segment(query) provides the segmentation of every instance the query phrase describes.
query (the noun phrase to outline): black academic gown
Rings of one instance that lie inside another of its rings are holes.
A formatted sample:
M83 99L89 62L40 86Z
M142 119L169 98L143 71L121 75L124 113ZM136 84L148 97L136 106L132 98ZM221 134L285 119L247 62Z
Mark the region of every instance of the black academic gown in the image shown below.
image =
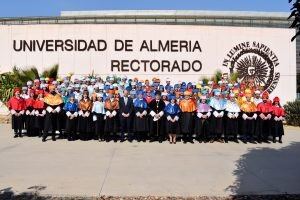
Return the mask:
M42 137L46 138L47 135L50 130L52 133L52 137L56 136L55 135L55 132L56 130L61 131L60 125L60 121L59 115L60 117L59 113L49 113L46 109L46 113L44 123L44 136ZM52 106L45 103L45 107L47 108L48 106L52 108L53 110L60 106L61 111L62 109L62 104Z
M246 120L242 118L241 127L241 132L242 130L241 134L245 137L250 137L250 138L254 136L255 135L256 127L256 121L255 119L249 120L251 119L246 119ZM245 114L249 117L253 117L256 113L257 112L241 112L241 116L243 116L243 114Z
M165 134L165 121L164 114L159 120L155 121L154 122L154 117L151 116L151 114L156 114L163 113L164 107L165 109L165 104L163 100L160 99L160 100L153 99L149 104L149 110L150 114L149 118L150 130L150 136L154 138L158 138L156 137L162 138Z
M147 115L142 117L143 118L141 118L135 115L139 112L140 113L144 113L142 112L147 111L147 108L134 107L134 117L133 128L134 132L138 134L141 133L148 133L149 130L148 117Z

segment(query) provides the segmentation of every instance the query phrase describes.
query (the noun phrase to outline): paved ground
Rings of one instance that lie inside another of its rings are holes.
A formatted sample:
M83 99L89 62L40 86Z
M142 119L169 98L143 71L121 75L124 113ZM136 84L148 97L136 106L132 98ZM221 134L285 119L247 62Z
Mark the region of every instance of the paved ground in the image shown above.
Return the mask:
M9 124L0 124L0 191L11 191L19 193L37 190L43 195L68 196L97 196L102 195L125 196L146 196L150 195L161 196L226 196L234 194L300 194L300 128L287 127L283 144L237 144L233 143L225 144L216 143L210 144L185 144L179 143L172 145L166 142L162 144L156 143L122 143L89 141L85 142L81 141L69 142L65 140L49 141L42 143L41 139L24 137L13 139Z

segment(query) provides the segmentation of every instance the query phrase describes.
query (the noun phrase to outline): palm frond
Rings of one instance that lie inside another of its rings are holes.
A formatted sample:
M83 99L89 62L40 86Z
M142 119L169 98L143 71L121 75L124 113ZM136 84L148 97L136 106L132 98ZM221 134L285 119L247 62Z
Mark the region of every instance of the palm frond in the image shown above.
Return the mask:
M52 67L48 69L43 72L42 71L42 75L43 77L47 77L51 78L56 79L58 75L59 65L57 64Z

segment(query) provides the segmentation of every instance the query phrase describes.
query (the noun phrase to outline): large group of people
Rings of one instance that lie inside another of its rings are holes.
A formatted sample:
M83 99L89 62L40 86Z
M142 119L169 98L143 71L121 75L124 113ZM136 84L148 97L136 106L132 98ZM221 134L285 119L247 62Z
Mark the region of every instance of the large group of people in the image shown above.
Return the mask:
M55 79L41 77L35 80L28 81L26 86L14 89L14 95L7 103L12 116L12 128L14 132L14 137L22 137L22 135L42 137L42 142L46 141L47 136L51 135L54 142L58 138L72 140L126 141L156 141L161 142L168 140L171 144L175 144L179 138L184 142L225 142L232 141L238 143L238 141L255 143L268 142L282 142L282 136L284 135L283 122L285 114L278 97L270 98L268 92L264 91L262 86L255 85L253 80L235 82L228 80L228 74L223 74L221 81L175 82L168 78L163 83L158 77L148 80L132 79L125 76L109 76L105 77L97 76L72 78L71 74L61 79Z

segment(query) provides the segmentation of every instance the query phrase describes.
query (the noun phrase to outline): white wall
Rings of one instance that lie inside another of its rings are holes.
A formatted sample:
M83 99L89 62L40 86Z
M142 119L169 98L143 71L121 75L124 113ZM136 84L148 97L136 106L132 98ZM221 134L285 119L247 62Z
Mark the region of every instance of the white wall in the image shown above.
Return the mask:
M60 65L60 74L63 75L73 71L76 74L90 74L93 69L95 73L104 75L111 74L125 74L123 73L111 72L110 66L112 58L120 60L125 59L131 60L136 59L140 60L144 59L151 60L155 59L160 60L164 59L170 61L179 60L200 60L202 63L202 70L196 73L192 71L179 73L159 72L131 72L125 73L129 76L145 78L151 78L156 75L163 79L167 77L177 80L197 81L201 76L210 76L215 70L220 69L226 73L230 70L226 67L222 66L224 60L231 49L236 45L243 42L249 42L250 46L254 41L262 43L270 48L277 56L279 65L274 68L274 73L280 73L280 77L279 82L271 96L280 95L283 101L293 100L296 96L296 47L295 42L290 42L290 38L294 35L294 31L290 29L268 28L223 27L211 26L169 25L106 25L102 24L96 25L73 25L4 25L0 26L0 72L9 71L15 65L19 67L30 66L35 66L41 70L49 67L57 63ZM41 41L46 39L79 39L92 40L102 39L106 40L108 47L105 52L97 52L93 51L87 52L60 52L62 51L54 52L39 51L31 52L17 52L13 50L13 40L37 40ZM201 53L197 52L140 52L139 49L143 40L151 40L155 43L159 40L186 40L199 41L202 49ZM133 52L114 52L114 43L115 39L129 40L133 40Z

